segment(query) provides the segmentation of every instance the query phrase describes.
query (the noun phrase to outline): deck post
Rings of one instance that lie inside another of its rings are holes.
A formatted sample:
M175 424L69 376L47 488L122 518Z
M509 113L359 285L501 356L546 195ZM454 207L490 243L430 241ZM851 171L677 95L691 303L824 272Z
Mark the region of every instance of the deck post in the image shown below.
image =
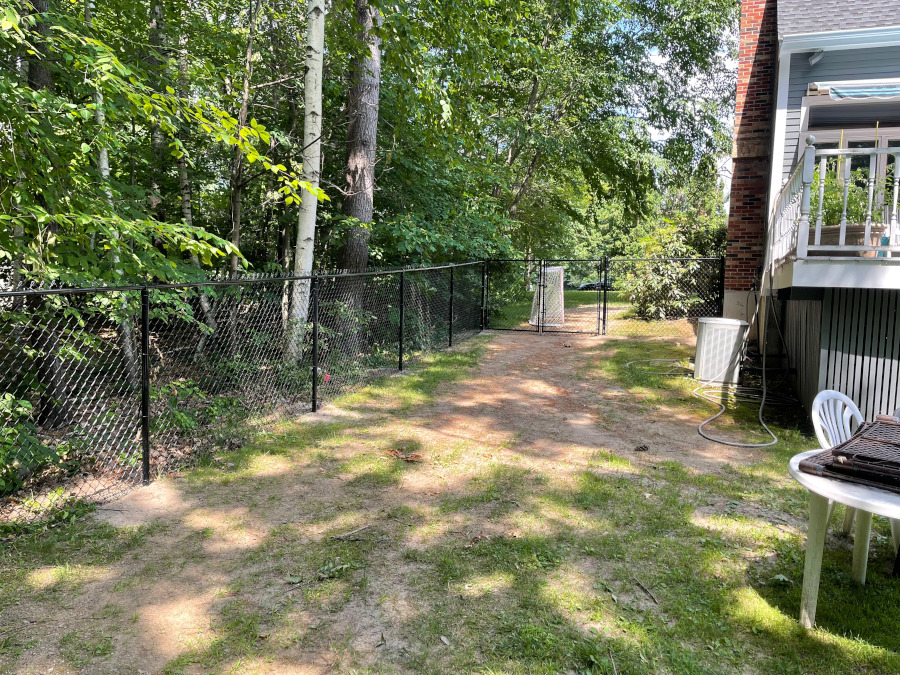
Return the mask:
M893 154L894 161L893 165L894 169L893 182L893 190L891 206L891 214L889 230L889 246L895 246L897 241L898 215L898 194L900 194L900 154ZM892 253L888 253L886 257L892 257Z
M816 149L814 145L815 138L811 135L807 140L807 147L804 152L802 182L802 191L800 207L800 216L797 228L797 259L806 259L808 250L809 230L810 221L809 216L811 204L811 190L815 169L815 155Z

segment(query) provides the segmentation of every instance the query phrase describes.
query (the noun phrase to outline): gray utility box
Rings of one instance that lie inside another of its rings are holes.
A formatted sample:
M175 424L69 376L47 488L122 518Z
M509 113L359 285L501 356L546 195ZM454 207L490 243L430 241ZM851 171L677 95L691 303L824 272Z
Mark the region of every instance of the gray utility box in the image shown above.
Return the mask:
M706 317L698 319L697 343L695 359L695 379L704 382L718 382L737 385L739 377L743 348L749 324L741 320L713 317Z

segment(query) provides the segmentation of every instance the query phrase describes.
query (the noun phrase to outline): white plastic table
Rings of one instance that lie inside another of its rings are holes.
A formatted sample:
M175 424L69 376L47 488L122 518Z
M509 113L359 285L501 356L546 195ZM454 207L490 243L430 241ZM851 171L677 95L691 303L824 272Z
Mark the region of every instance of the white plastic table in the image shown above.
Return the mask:
M861 584L865 583L872 514L890 518L895 549L900 538L900 528L897 523L900 518L900 494L881 489L802 472L799 468L800 461L812 455L820 453L820 448L795 455L789 462L789 474L810 492L810 512L801 601L800 624L809 629L814 625L825 539L832 502L840 503L857 509L856 514L852 571L854 579Z

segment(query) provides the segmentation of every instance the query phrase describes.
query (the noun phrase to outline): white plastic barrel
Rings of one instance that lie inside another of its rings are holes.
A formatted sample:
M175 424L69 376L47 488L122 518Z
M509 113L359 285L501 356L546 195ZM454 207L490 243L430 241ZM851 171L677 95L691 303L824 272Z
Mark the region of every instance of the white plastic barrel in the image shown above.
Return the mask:
M739 375L743 347L749 323L741 320L713 317L705 317L698 320L697 344L695 359L695 378L702 382L721 382L729 384L737 384Z

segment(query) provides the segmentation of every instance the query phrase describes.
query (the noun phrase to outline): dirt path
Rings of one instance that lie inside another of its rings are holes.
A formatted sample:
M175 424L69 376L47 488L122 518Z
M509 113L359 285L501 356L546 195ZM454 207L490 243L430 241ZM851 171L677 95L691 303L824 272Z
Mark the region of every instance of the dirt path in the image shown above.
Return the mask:
M268 439L236 466L226 460L192 478L164 479L100 510L97 518L118 528L143 526L141 543L109 563L95 557L87 564L30 571L21 603L0 612L0 625L25 627L32 644L6 665L11 672L210 672L321 673L359 667L391 671L446 644L424 645L409 626L428 610L415 582L423 564L414 554L456 540L462 547L494 535L515 536L524 526L509 514L547 474L564 486L594 461L598 452L618 454L638 466L672 459L703 473L753 458L750 454L703 442L694 430L698 420L676 409L651 409L618 387L585 374L592 360L616 352L617 340L577 335L543 335L506 332L493 335L478 366L461 381L442 385L435 401L400 414L378 403L341 409L331 406ZM403 462L386 455L391 450L421 462Z

